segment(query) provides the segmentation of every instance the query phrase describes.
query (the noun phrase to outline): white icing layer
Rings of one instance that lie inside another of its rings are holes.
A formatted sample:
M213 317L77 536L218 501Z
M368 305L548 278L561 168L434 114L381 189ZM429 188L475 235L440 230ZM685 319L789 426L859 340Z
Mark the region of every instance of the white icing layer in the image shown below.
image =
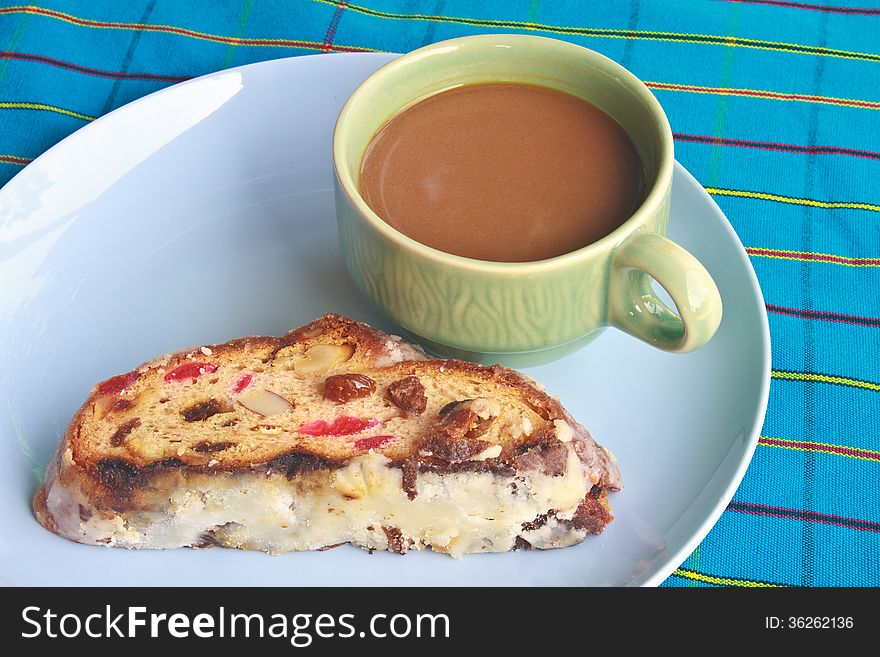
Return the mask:
M63 487L53 480L47 490L47 506L61 534L78 541L133 548L168 548L204 544L207 531L219 545L261 550L272 553L314 549L347 542L374 549L389 549L389 539L410 549L430 548L457 557L470 552L499 552L513 549L517 536L522 536L537 548L563 547L581 541L586 533L552 519L540 529L524 532L521 526L554 508L559 519L571 518L592 484L570 443L565 475L552 477L534 471L507 477L486 472L420 473L417 478L417 496L410 501L402 488L402 473L383 456L372 452L351 460L345 467L332 471L322 470L287 479L284 475L257 470L247 473L189 474L170 490L158 490L139 505L156 510L115 513L89 509L91 515L79 511L78 488Z

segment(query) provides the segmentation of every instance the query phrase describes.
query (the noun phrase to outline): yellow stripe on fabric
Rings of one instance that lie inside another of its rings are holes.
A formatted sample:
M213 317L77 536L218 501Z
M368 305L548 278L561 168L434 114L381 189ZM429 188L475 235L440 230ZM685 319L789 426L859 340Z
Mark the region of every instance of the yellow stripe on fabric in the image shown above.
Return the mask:
M713 576L695 571L682 568L678 568L672 574L693 580L717 585L743 587L756 588L781 588L783 585L769 583L745 579Z
M18 109L48 111L68 116L89 122L95 120L96 117L59 107L40 103L22 102L0 102L0 109Z
M760 436L760 439L771 440L782 444L758 443L763 447L767 447L799 451L827 454L833 456L837 456L872 462L880 462L880 452L861 448L854 448L836 444L828 443L819 443L812 441L798 441L767 436ZM825 449L829 447L844 450L848 450L865 453L866 454L856 454Z
M880 392L880 384L843 377L801 372L794 372L771 370L771 377L776 379L791 380L810 382L818 382L842 385L868 390Z
M87 28L154 32L172 34L212 42L229 44L235 46L270 47L322 50L325 44L313 41L278 38L249 38L224 36L171 25L134 23L114 21L103 21L81 18L72 14L43 8L32 5L0 7L0 15L11 15L19 13L33 14ZM346 51L382 52L374 49L357 46L357 47L335 44L335 49Z
M860 202L829 202L806 198L791 197L770 193L707 187L705 191L716 196L726 196L747 198L829 209L857 209L875 212L880 212L880 205Z
M872 110L880 110L880 101L815 95L809 95L760 89L712 87L645 80L645 85L652 89L667 91L690 93L727 95L754 98L793 102L813 103Z
M855 267L880 267L880 259L876 258L853 258L818 252L801 252L788 250L770 249L755 247L746 247L746 250L751 257L758 257L802 261L812 261L821 263ZM841 262L836 260L847 260L850 262ZM753 251L761 251L766 253L756 253Z
M880 61L880 54L835 49L800 44L707 34L658 31L582 27L553 25L524 21L502 20L412 13L394 13L352 4L347 4L347 10L376 18L452 23L472 26L522 30L591 37L673 42L728 46L850 59ZM312 0L321 4L336 5L336 0Z

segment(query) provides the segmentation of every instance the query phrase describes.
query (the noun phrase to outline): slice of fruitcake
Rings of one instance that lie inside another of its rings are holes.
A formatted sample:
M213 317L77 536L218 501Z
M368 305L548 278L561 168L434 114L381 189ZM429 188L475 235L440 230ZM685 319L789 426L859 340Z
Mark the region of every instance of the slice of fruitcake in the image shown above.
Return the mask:
M456 556L471 552L497 552L526 547L549 548L569 546L600 532L611 519L606 493L620 489L619 471L612 456L531 380L501 366L486 367L455 360L431 359L404 341L338 315L327 315L280 338L251 337L162 357L97 385L71 423L33 502L37 518L49 530L78 542L137 548L209 547L214 545L271 552L320 549L344 543L399 552L427 547Z

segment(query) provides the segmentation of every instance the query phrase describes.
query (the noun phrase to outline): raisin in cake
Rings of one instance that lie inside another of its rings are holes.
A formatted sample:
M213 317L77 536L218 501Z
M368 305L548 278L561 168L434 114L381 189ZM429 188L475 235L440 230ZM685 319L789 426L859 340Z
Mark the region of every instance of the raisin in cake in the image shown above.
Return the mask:
M338 315L327 315L280 338L251 337L160 358L98 384L72 421L33 503L38 520L49 530L77 542L134 548L160 548L221 546L278 552L319 549L344 543L401 553L426 547L456 556L466 553L569 546L600 532L611 519L606 492L620 489L620 476L613 457L531 380L500 366L486 367L455 360L431 359L403 341Z

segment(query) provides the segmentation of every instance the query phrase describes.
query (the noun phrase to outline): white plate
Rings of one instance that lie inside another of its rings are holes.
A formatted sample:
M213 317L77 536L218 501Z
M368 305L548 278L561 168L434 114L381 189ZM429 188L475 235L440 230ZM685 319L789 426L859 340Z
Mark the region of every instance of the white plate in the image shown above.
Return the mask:
M469 556L459 561L435 553L372 554L347 546L327 552L277 555L227 550L126 551L73 544L44 530L31 515L30 500L68 421L95 382L167 351L249 334L278 334L331 310L393 330L354 290L338 255L331 188L330 135L340 106L360 81L392 55L347 54L275 60L234 69L184 83L139 100L85 127L33 162L0 191L0 566L0 584L205 585L600 585L657 584L669 575L707 533L729 501L750 460L763 419L769 387L769 335L761 294L746 254L726 218L697 182L679 166L674 177L671 236L698 256L717 280L725 305L722 326L708 346L688 356L666 354L612 330L584 350L558 362L529 370L618 456L627 488L612 498L616 519L603 534L570 549Z

